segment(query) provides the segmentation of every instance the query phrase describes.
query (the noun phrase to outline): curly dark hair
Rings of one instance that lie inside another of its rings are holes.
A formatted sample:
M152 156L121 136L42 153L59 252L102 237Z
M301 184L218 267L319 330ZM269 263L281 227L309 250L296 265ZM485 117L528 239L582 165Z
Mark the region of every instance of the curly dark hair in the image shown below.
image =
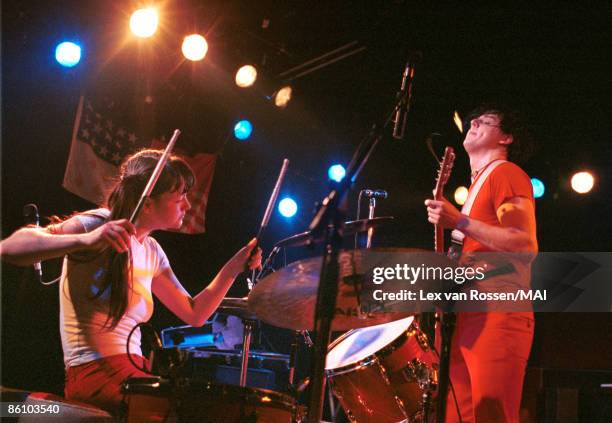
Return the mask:
M518 164L523 164L532 156L535 150L535 144L526 122L522 114L516 110L504 104L496 103L483 103L470 112L467 119L468 124L473 119L484 114L493 114L498 116L500 120L500 129L506 134L512 135L514 141L507 146L508 156L509 160Z

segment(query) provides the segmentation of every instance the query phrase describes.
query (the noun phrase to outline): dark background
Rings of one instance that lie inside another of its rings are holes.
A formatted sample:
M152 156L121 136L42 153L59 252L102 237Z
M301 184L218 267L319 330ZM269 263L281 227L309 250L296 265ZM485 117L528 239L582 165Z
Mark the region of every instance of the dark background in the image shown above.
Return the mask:
M463 116L482 100L502 100L522 110L530 122L538 151L523 168L546 183L545 197L537 200L538 237L541 251L610 251L612 199L612 107L610 6L604 4L542 3L538 6L505 8L473 4L425 6L410 1L290 1L166 1L159 31L151 40L138 42L127 36L127 24L132 8L120 1L47 1L2 2L2 237L23 225L22 206L36 202L43 216L64 215L93 206L61 188L78 99L82 92L96 92L133 102L137 113L145 112L147 129L168 136L176 126L184 131L177 145L188 152L220 152L206 213L207 233L195 236L164 233L156 234L180 279L192 295L199 291L227 259L256 232L284 156L292 160L282 194L292 194L301 206L296 217L288 221L275 212L263 243L265 254L278 239L306 230L315 202L327 193L327 168L335 162L347 163L355 147L375 122L382 122L392 108L409 50L421 50L423 58L416 71L413 106L405 140L392 140L389 130L349 196L349 218L353 217L359 188L385 188L391 196L378 204L377 215L394 215L395 223L378 231L377 246L432 248L433 237L423 204L434 185L436 165L424 142L430 132L440 132L433 145L440 155L445 145L453 145L460 153L446 191L450 198L456 186L469 184L469 165L461 149L461 136L450 120L455 109ZM2 385L14 387L61 392L63 369L58 327L58 288L37 286L30 269L2 266ZM612 328L610 314L538 316L539 323L531 365L601 368L608 366ZM366 50L293 81L294 98L286 110L278 110L262 98L280 73L355 40ZM206 33L210 49L203 63L184 62L179 47L183 36L192 30ZM55 45L66 36L81 41L85 53L81 64L71 70L60 67L53 59ZM582 197L569 189L569 175L583 168L591 169L597 177L594 191ZM260 79L253 89L238 90L232 81L237 67L250 61L259 66ZM255 129L249 141L241 144L227 135L238 117L250 117ZM159 329L180 323L160 306L152 321ZM584 355L580 359L555 361L549 358L561 349ZM51 279L59 273L59 261L44 263L45 279ZM318 253L292 249L287 253L290 260ZM247 293L243 279L229 292L234 297ZM278 350L285 350L289 334L278 330ZM153 97L153 104L143 102L146 95ZM269 19L269 28L262 28L262 20Z

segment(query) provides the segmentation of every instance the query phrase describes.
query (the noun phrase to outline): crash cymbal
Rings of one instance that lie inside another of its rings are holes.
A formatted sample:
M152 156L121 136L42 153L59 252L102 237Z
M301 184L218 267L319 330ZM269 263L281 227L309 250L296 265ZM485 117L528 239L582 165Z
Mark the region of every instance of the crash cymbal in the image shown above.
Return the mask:
M384 216L368 219L363 219L345 222L343 228L343 235L346 236L361 232L365 232L370 228L379 226L383 224L389 223L395 219L391 216ZM284 239L278 242L274 247L295 247L304 246L313 243L323 242L322 235L316 238L312 237L310 231L306 231Z
M342 251L339 259L340 267L339 272L340 278L335 315L332 324L332 331L342 331L385 323L413 315L414 312L385 311L385 305L376 303L377 309L368 309L360 300L360 292L368 286L361 286L365 275L375 267L391 267L401 262L417 267L426 262L438 261L430 265L448 265L448 259L423 250L412 249L379 251L373 250ZM314 325L315 306L322 262L321 256L294 262L260 280L248 296L249 310L262 320L272 325L295 330L312 330ZM430 284L431 289L439 289L438 285ZM418 312L418 303L415 307Z
M244 320L258 320L254 313L251 312L248 307L248 302L246 297L242 298L225 297L221 302L221 303L217 309L217 313L218 312L224 313L242 318Z

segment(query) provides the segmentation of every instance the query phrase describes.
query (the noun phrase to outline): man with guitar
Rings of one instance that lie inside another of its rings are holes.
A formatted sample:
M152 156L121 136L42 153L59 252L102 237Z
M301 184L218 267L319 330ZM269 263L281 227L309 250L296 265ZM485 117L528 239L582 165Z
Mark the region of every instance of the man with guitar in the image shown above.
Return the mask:
M529 140L516 113L496 105L483 105L474 111L463 145L470 159L472 182L468 199L461 212L444 198L426 200L429 223L453 230L453 243L462 244L461 254L479 252L537 252L538 246L536 235L535 204L530 178L520 167L508 160L518 160L526 154ZM524 373L533 337L533 312L459 312L456 317L456 326L452 337L450 357L450 380L457 400L457 408L450 390L446 409L446 422L518 422ZM461 417L457 415L458 407Z

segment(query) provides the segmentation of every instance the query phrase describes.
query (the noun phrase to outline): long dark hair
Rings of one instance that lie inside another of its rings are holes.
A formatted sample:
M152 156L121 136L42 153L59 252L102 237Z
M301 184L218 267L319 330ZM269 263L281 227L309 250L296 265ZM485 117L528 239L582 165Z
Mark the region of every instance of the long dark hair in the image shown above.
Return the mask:
M111 210L110 220L129 219L153 171L163 152L159 150L146 149L139 152L126 159L121 166L119 180L107 198L107 207ZM132 286L132 268L131 255L124 253L119 254L114 250L109 250L108 254L107 269L103 285L94 300L110 289L109 313L105 325L111 330L115 328L126 311ZM176 156L171 156L167 162L150 196L152 198L164 193L177 191L184 183L184 192L188 191L194 184L195 178L193 171L184 160Z

